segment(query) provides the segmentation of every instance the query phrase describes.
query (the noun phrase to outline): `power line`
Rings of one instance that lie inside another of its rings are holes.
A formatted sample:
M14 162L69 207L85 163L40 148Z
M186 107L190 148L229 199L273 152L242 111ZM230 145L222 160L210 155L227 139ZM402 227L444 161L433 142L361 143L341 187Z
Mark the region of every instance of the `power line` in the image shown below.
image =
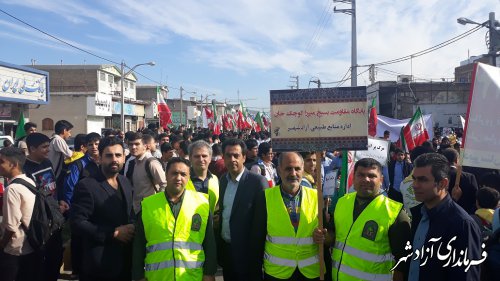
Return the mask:
M93 56L108 62L119 65L121 63L113 61L98 55L79 47L72 44L55 36L48 33L26 22L7 12L2 9L0 9L0 13L1 12L10 17L24 24L25 25L29 26L29 27L38 31L53 39L71 47Z
M306 47L307 52L311 51L315 46L315 42L319 40L320 36L321 33L324 27L329 23L331 19L331 15L329 12L331 8L333 2L329 0L327 0L328 3L323 10L323 11L318 21L318 23L309 42Z
M436 45L421 51L402 57L394 59L373 64L374 65L376 66L392 64L401 62L415 58L437 50L449 45L466 37L472 34L482 28L482 26L477 26L463 33L445 41ZM367 64L369 65L358 65L358 67L368 67L372 64Z
M0 9L0 12L33 29L55 40L68 46L90 55L100 59L111 63L116 65L120 65L121 63L109 59L89 51L75 45L57 37L47 32L42 30L23 20L9 13L2 9ZM137 71L134 71L134 73L156 84L161 85L162 85L162 83L154 80ZM130 67L124 66L130 70Z

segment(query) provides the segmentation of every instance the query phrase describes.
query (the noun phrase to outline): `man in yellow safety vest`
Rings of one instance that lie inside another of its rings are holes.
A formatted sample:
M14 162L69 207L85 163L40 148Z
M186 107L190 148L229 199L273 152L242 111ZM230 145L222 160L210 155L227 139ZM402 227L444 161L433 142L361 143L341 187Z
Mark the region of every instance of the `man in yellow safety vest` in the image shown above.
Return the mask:
M318 206L317 191L311 188L307 188L300 185L302 180L304 163L303 158L297 152L287 152L280 154L278 167L282 181L281 185L265 190L267 218L267 230L264 249L264 280L319 280L319 269L318 244L314 243L312 235L314 231L318 226Z
M392 271L395 262L407 254L405 247L411 236L409 218L399 202L392 200L381 194L381 187L383 180L381 163L371 158L365 158L356 162L354 170L354 188L356 192L347 194L339 199L334 212L333 223L329 230L329 234L326 238L328 244L334 238L332 257L332 279L336 281L353 280L405 280L407 266L402 263ZM322 232L318 229L314 233L315 241L320 241L325 238L326 228Z
M210 210L213 214L215 211L219 196L219 181L216 175L213 174L208 171L208 167L211 161L212 155L212 149L208 143L203 140L199 140L191 143L188 150L189 152L189 159L192 165L190 173L191 173L186 189L208 194L209 200Z
M134 280L148 279L148 281L165 280L189 281L194 280L213 280L217 269L215 237L213 232L212 219L207 195L194 191L185 189L190 176L189 162L181 158L172 158L168 163L166 169L167 186L165 192L157 193L142 200L142 207L134 240L134 246L132 276Z

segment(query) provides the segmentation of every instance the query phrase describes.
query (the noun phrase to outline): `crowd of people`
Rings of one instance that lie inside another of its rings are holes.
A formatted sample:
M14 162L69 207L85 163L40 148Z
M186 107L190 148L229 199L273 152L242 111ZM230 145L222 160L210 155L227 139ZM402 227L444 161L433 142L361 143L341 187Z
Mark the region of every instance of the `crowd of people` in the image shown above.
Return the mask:
M7 180L3 198L0 249L0 280L58 280L64 252L71 255L72 280L213 280L220 265L224 280L320 280L320 267L324 268L325 280L495 280L499 276L500 178L498 171L458 166L459 153L446 137L427 142L408 153L391 145L390 161L385 166L371 158L360 159L354 166L354 193L340 194L338 184L343 164L341 151L274 153L270 132L227 132L217 135L204 128L188 129L183 126L165 131L154 126L137 132L123 132L119 130L75 135L73 150L66 143L74 126L69 121L59 120L51 138L37 131L36 124L29 122L24 127L27 136L0 150L0 175ZM51 232L41 247L34 247L31 228L41 193L31 192L30 185L47 194L66 221L63 226ZM323 212L318 211L318 190L320 186L325 191ZM332 171L336 171L337 179L324 180ZM317 161L321 161L321 171L316 170ZM320 217L325 227L319 227Z

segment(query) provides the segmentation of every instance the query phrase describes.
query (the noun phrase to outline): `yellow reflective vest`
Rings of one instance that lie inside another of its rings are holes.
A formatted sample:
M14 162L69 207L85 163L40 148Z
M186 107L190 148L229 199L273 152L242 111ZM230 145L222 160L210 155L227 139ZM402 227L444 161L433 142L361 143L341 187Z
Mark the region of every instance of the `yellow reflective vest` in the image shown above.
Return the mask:
M216 206L218 202L219 196L219 181L216 175L212 174L210 180L209 178L208 187L208 193L210 208L212 215L215 211ZM197 191L196 190L193 183L190 178L187 184L186 187L187 190Z
M205 260L205 256L202 244L205 237L205 233L209 215L209 204L206 195L188 190L185 190L184 196L180 211L176 220L167 201L165 193L163 192L145 198L142 202L142 218L146 240L145 276L149 281L164 280L188 281L195 280L202 280L203 274L203 265Z
M297 267L304 276L311 279L319 277L319 268L318 245L314 243L312 236L313 232L318 226L318 218L317 191L314 189L301 187L301 199L299 223L296 233L291 223L289 214L285 206L279 185L273 188L266 189L265 193L267 213L267 235L265 245L264 270L266 274L279 279L286 279L290 278Z
M381 194L372 200L355 221L353 221L353 215L356 193L350 193L340 198L335 209L334 217L335 229L335 242L332 253L332 274L333 280L339 281L350 280L355 280L388 281L392 280L392 274L390 270L394 264L394 258L391 251L388 234L389 227L393 224L402 208L402 204L392 200Z

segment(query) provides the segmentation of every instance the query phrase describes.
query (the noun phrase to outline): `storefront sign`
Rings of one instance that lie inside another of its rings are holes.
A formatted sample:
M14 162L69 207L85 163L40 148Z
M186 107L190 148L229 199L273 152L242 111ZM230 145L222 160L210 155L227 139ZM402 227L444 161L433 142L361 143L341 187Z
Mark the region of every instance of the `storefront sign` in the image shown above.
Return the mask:
M135 115L135 105L125 103L124 110L124 115L136 116ZM119 102L113 102L113 109L112 114L121 114L121 103Z
M107 94L99 93L95 93L97 94L93 97L88 97L87 100L87 114L93 116L111 116L112 114L111 106L112 104L112 96Z
M0 62L0 101L35 104L47 104L49 100L49 74L46 72L26 67L13 65L8 63Z

